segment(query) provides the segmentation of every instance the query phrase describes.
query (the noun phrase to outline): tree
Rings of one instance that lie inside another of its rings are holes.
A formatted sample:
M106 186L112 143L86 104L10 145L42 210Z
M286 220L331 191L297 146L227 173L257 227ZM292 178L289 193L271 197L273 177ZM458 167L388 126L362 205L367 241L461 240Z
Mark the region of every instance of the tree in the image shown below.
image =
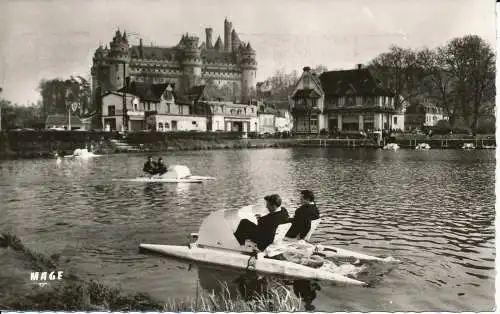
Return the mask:
M480 116L481 108L485 103L495 98L495 58L494 53L489 44L476 35L467 35L460 38L456 38L450 41L444 48L446 59L446 66L456 80L455 85L455 99L460 107L464 120L471 129L475 131L478 125L478 120Z
M446 52L441 48L434 50L426 48L417 53L418 64L426 74L420 85L420 90L423 96L436 103L437 106L443 108L451 123L453 125L459 110L457 103L453 101L454 94L454 82L453 73L446 68Z
M75 77L71 76L69 79L63 80L59 78L48 80L42 80L39 85L39 91L42 97L43 107L43 112L45 117L50 114L63 114L67 113L68 106L75 101L79 104L80 111L79 114L83 116L91 114L97 108L90 109L90 100L91 90L90 83L84 78L80 76Z
M317 74L318 76L322 74L323 72L327 72L328 70L328 68L324 65L317 65L313 70L313 72Z
M377 77L385 87L389 89L395 93L395 108L400 109L405 101L410 103L420 96L420 83L425 74L418 65L417 56L417 52L409 49L405 49L395 46L391 46L389 52L382 53L370 62L369 66Z

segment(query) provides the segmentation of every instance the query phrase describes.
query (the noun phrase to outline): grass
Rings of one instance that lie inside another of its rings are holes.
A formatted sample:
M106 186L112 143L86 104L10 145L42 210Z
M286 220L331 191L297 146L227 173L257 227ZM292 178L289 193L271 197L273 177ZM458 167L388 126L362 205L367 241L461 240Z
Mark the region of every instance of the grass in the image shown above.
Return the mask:
M240 293L231 293L226 283L220 283L221 287L220 292L202 292L191 298L175 299L170 299L166 302L154 299L146 293L126 294L120 290L95 281L85 281L75 275L65 277L64 280L43 288L36 285L30 285L28 290L21 287L16 287L11 283L23 282L23 280L16 281L16 278L9 278L8 285L0 285L0 308L8 310L21 311L31 310L42 311L46 310L57 311L160 311L177 312L181 311L204 312L258 312L262 311L271 312L288 312L300 310L301 302L287 287L276 281L267 281L258 292L250 293L244 295ZM48 257L43 254L32 251L24 246L21 240L15 235L5 233L0 235L0 249L11 250L17 254L19 261L14 261L14 267L19 267L21 256L24 262L28 262L28 269L57 269L59 255Z

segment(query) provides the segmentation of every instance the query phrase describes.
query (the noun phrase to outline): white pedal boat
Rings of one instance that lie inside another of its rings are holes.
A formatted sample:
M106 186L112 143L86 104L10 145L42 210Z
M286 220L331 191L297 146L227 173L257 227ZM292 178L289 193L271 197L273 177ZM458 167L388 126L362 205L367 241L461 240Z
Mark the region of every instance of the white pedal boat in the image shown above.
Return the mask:
M174 245L148 244L140 244L139 249L143 252L148 252L196 262L230 267L243 270L248 269L261 273L293 278L316 280L348 285L365 286L364 282L348 277L344 274L330 271L324 267L315 268L292 262L272 258L285 251L290 252L298 249L297 244L305 241L287 241L283 239L291 224L283 224L278 227L274 243L269 246L265 251L252 256L253 246L241 246L233 235L241 219L248 219L255 222L255 214L259 212L254 211L253 206L247 206L240 209L219 210L212 213L202 222L199 232L191 235L194 242L184 246ZM392 258L384 259L329 246L306 244L312 249L329 258L352 258L362 260L386 262L396 261ZM315 220L306 240L307 240L321 220Z
M426 143L420 143L414 148L417 150L427 150L431 149L430 145Z
M386 144L383 148L385 150L391 150L396 151L400 149L400 146L398 144L394 143L388 143L390 144Z
M201 183L206 181L215 180L215 178L207 176L196 176L192 175L190 170L188 167L181 165L173 165L168 168L167 174L159 175L147 176L139 177L131 179L121 179L122 181L141 182L152 182L175 183Z
M88 151L88 149L75 149L72 155L65 155L64 158L81 158L85 159L90 158L97 157L101 156Z

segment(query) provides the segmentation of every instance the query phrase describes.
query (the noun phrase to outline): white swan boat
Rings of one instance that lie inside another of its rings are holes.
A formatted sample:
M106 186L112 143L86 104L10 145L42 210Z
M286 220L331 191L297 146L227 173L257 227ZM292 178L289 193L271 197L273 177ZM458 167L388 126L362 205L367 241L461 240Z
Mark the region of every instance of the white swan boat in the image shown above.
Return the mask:
M264 252L254 253L256 249L254 244L249 241L243 246L239 244L234 235L237 227L241 219L248 219L255 222L257 213L251 205L238 209L219 210L210 214L202 223L198 233L191 234L192 241L189 245L139 244L140 251L153 253L205 264L210 264L245 270L250 269L259 273L285 277L324 281L339 284L361 286L366 286L364 282L348 276L354 266L349 263L350 268L337 267L334 263L325 263L319 267L310 266L306 264L275 258L284 253L292 254L296 252L301 252L311 256L317 254L328 259L350 259L385 262L398 262L392 258L381 258L330 246L315 245L301 240L284 240L284 236L290 227L290 223L279 226L276 234L275 241ZM315 220L306 240L310 237L321 220Z
M429 144L425 143L420 143L414 148L417 150L429 150L431 148Z
M152 182L175 183L201 183L206 181L215 180L215 177L203 176L196 176L192 175L190 170L187 166L181 165L173 165L168 168L168 170L165 174L161 175L144 176L130 179L119 179L120 181L143 182Z
M81 149L77 148L79 149L75 149L72 155L67 155L63 157L68 158L82 158L84 159L89 158L98 157L101 155L97 155L92 152L89 152L88 149Z
M400 149L400 146L398 144L394 143L390 143L386 144L383 148L385 150L391 150L395 151Z

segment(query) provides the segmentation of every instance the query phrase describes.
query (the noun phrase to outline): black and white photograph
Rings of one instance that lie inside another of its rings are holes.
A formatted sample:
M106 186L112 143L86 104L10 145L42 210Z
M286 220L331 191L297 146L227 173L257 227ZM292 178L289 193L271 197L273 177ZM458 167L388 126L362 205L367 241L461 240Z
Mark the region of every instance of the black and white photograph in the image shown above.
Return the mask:
M0 312L494 312L496 308L496 247L495 234L497 5L495 0L119 0L0 0Z

